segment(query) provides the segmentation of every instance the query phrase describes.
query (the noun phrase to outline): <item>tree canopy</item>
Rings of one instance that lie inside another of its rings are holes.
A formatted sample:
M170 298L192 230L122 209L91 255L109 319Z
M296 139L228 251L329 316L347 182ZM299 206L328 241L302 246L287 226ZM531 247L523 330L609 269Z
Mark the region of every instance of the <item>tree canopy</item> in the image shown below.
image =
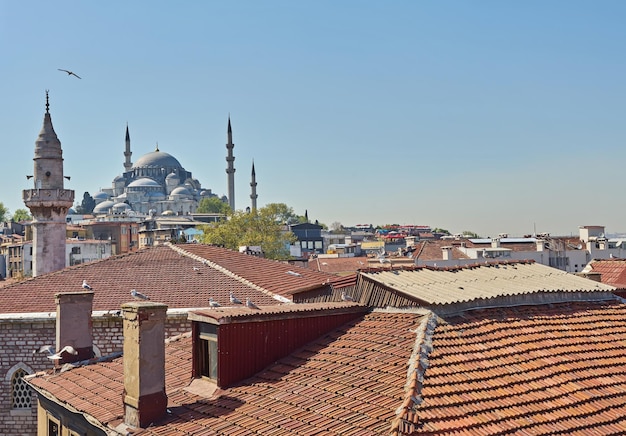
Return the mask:
M231 211L228 204L217 197L211 197L209 198L204 198L200 200L198 207L196 210L197 213L214 213L227 214Z
M201 242L209 244L219 245L236 251L241 246L260 246L266 257L273 259L289 259L289 250L288 246L298 240L292 232L284 230L281 220L282 213L290 209L286 206L281 204L271 204L264 207L248 213L241 211L229 212L228 217L217 222L202 226L204 233Z
M7 209L1 201L0 203L0 222L4 222L8 219L9 213L8 207Z
M27 209L17 209L13 214L11 219L15 222L28 221L32 219L32 217Z
M96 205L96 203L92 196L88 193L90 192L85 192L83 195L83 199L80 205L76 207L76 212L80 214L91 214Z

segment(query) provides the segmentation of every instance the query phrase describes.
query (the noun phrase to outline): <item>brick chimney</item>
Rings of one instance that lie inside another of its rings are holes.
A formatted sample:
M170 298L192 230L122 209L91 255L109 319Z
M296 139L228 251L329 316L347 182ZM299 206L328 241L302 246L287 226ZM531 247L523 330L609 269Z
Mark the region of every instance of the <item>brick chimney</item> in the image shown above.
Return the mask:
M125 408L125 424L129 426L145 428L165 415L167 404L167 396L165 390L165 323L167 306L160 303L138 301L122 304L124 341L123 348L124 378L124 391L123 400Z
M67 352L62 354L62 359L57 362L60 364L79 361L89 359L93 357L92 312L93 298L94 294L91 290L86 292L60 293L55 295L56 309L56 350L57 352L67 345L71 346L78 352L75 356Z

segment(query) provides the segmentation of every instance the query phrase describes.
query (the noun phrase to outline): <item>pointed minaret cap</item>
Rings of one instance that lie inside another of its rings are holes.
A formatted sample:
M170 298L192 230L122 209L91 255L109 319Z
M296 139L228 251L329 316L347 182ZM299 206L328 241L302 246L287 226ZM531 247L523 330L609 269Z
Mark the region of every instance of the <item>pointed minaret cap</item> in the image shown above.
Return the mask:
M49 91L46 89L46 112L44 116L43 124L35 144L35 158L61 158L62 154L61 143L56 134L53 127L49 110Z

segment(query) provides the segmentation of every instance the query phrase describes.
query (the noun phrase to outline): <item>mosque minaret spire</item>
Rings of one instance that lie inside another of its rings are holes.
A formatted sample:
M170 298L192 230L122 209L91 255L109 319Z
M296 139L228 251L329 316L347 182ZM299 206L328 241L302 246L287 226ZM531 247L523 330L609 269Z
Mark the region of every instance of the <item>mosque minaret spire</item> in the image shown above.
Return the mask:
M125 150L124 154L125 158L125 162L124 165L125 171L130 171L132 167L131 156L132 154L130 146L130 137L129 133L128 122L126 128L125 146Z
M32 226L33 230L33 277L62 269L66 267L66 219L67 213L74 200L74 191L64 189L63 161L61 143L54 130L49 111L49 96L46 90L46 111L44 115L43 125L35 144L33 181L35 188L23 190L23 200L33 216Z
M250 182L251 189L251 193L250 197L251 199L251 206L253 211L257 209L257 200L258 196L256 190L256 186L257 186L255 170L254 161L252 162L251 183Z
M226 159L227 163L227 169L226 169L228 185L228 199L231 210L235 211L235 198L234 175L235 171L234 164L235 157L233 155L233 151L234 145L232 141L232 131L230 117L229 115L228 120L227 136L228 142L226 145L228 152Z

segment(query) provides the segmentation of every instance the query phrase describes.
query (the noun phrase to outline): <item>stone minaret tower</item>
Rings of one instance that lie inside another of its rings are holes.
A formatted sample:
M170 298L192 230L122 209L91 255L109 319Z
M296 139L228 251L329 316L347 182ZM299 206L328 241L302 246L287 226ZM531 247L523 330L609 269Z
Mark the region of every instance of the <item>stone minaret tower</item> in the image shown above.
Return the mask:
M23 195L24 203L29 209L33 217L33 277L65 268L66 264L66 215L74 200L74 191L64 189L63 162L61 144L53 128L49 108L48 92L46 92L46 112L44 116L43 125L35 144L34 165L34 189L24 190Z
M129 134L128 123L126 129L125 146L125 150L124 154L125 158L125 162L124 165L125 171L130 171L132 167L131 156L132 154L130 146L130 138Z
M257 185L255 171L254 162L254 160L252 164L251 181L250 185L251 187L251 196L250 194L251 202L251 206L253 211L257 209L257 200L258 196L256 191L256 187Z
M235 198L234 175L235 171L234 164L235 157L233 155L233 151L234 145L232 141L232 132L230 118L229 116L228 121L228 126L227 130L228 142L226 145L228 152L226 159L228 166L226 170L228 182L228 199L230 208L234 211L235 209Z

